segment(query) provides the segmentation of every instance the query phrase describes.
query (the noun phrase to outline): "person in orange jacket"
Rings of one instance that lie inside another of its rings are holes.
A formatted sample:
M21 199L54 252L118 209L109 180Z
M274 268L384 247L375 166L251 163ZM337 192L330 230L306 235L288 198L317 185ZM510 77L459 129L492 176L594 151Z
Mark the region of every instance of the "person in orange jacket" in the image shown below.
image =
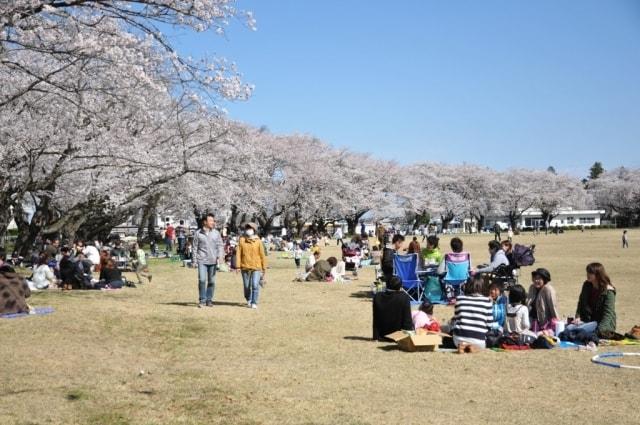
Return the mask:
M242 277L244 289L244 296L247 302L247 306L254 309L257 309L260 287L260 283L266 271L267 264L263 245L257 234L257 224L249 222L244 225L244 235L240 237L236 252L236 266L240 269Z

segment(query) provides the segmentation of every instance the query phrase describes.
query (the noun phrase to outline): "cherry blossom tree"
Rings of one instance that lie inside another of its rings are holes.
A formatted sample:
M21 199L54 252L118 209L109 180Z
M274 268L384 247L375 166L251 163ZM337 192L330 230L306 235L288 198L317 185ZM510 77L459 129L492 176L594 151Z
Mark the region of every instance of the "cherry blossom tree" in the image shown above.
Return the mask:
M506 215L512 228L516 230L518 221L521 219L523 213L532 208L536 202L536 192L537 188L535 182L538 175L536 171L524 169L513 169L500 174L496 183L496 192L498 195L495 205L495 212Z
M592 203L591 198L585 190L581 182L574 178L566 175L558 174L547 171L539 171L535 173L533 189L536 197L534 206L540 210L542 214L542 218L545 222L549 222L558 215L560 209L569 207L576 208L584 208Z
M170 26L202 32L214 32L222 35L231 19L239 18L252 29L255 24L252 14L236 9L234 0L16 0L0 3L0 73L12 82L0 92L0 108L32 91L57 93L63 97L66 91L76 89L65 81L64 75L69 68L88 58L92 58L108 66L131 62L131 74L139 78L154 78L149 69L155 69L157 63L162 63L166 73L176 87L189 92L203 92L213 101L218 96L229 98L247 98L252 88L242 83L234 64L222 58L209 58L190 59L179 54L169 39L161 30L161 26Z
M636 225L640 223L640 169L630 169L625 167L621 167L603 173L596 179L590 180L589 185L589 192L593 197L597 206L604 208L609 214L618 216L618 223L625 226Z

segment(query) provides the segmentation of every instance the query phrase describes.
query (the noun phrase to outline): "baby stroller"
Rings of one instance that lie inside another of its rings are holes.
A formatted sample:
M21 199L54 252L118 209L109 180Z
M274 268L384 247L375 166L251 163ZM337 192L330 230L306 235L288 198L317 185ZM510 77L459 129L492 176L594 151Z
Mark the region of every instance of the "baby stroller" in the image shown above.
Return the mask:
M530 266L535 263L535 259L534 255L535 251L535 245L527 246L515 244L512 251L513 258L515 262L515 268L519 268L523 266Z
M521 266L530 266L535 263L535 259L534 255L535 251L535 245L528 246L517 244L515 244L512 249L510 259L510 264L500 266L491 273L489 275L489 281L492 283L497 283L501 285L501 290L508 290L515 285L518 284L519 270Z

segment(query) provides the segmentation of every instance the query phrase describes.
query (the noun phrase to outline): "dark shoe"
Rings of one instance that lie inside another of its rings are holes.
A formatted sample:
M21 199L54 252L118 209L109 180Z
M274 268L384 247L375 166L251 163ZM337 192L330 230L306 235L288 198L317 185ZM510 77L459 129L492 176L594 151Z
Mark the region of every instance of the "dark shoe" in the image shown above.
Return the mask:
M206 304L207 307L213 307L213 302L211 301L207 301Z

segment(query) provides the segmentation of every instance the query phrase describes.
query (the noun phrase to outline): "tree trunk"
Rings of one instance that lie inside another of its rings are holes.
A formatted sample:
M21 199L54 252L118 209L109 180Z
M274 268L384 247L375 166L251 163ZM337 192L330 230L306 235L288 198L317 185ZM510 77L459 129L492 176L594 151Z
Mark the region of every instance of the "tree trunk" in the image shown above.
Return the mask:
M515 230L517 227L517 223L521 216L521 214L516 213L518 212L510 211L508 215L508 217L511 228Z
M147 238L149 242L156 241L157 237L156 230L157 213L156 204L152 204L149 208L149 211L146 226L147 224Z
M2 197L0 203L0 205L4 205L0 210L0 246L6 247L6 239L8 228L12 218L11 209L10 207L12 203L6 198Z
M138 223L137 235L136 236L138 243L142 243L144 238L144 228L149 222L153 210L159 199L158 195L152 197L146 202L144 207L143 207L140 219Z
M477 223L477 230L480 231L485 225L486 218L484 215L480 214L479 214L474 217L476 219Z
M237 206L235 205L231 205L231 215L229 219L228 227L228 231L231 233L238 233L238 218L240 213Z
M326 229L327 223L323 218L316 218L314 221L314 225L317 232L322 235L322 234L326 233Z
M296 225L296 233L300 239L303 235L303 232L306 220L302 219L302 218L298 212L295 212L294 214Z
M447 230L450 223L455 217L453 213L448 213L445 215L441 215L442 228L443 232L446 228Z
M290 229L294 226L292 226L292 221L290 215L287 213L284 217L283 224L285 228Z
M14 208L14 218L18 227L18 235L16 240L15 249L19 255L26 257L33 248L36 239L44 227L50 220L52 214L49 210L49 199L42 197L40 203L35 205L35 211L30 223L25 222L25 215L22 202L16 202ZM56 231L52 236L57 237L59 232Z
M347 220L348 230L348 234L352 235L356 235L357 226L360 220L369 210L362 210L357 212L350 216L345 217L346 222Z

